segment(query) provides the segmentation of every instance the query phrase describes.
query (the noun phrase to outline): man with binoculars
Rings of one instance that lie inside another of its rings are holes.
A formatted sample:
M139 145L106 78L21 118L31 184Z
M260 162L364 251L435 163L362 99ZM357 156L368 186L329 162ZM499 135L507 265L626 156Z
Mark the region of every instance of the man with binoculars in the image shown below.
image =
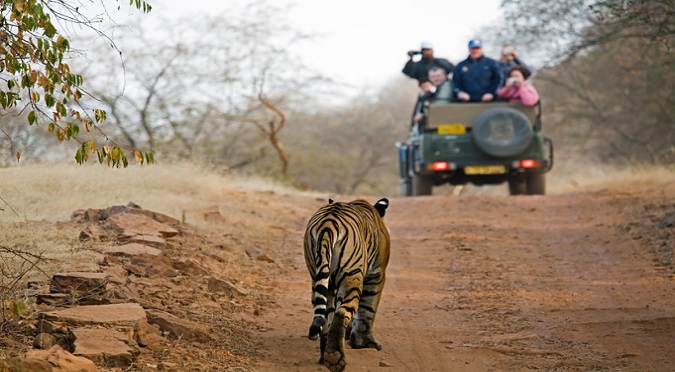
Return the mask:
M428 80L428 73L431 68L436 66L441 68L448 74L452 72L454 65L446 59L434 57L432 44L428 42L422 42L421 44L420 51L415 51L411 50L407 52L409 58L402 71L403 73L411 78L417 79L420 84ZM417 61L413 61L413 56L421 54L422 58Z

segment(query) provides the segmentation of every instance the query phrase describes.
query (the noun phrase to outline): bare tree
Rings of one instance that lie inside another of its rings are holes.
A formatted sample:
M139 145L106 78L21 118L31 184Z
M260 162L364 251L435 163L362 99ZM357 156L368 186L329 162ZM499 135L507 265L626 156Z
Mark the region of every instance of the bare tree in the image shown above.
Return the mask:
M675 113L672 85L675 81L661 58L675 59L671 54L661 54L654 50L642 53L639 67L634 59L616 59L616 55L626 55L640 46L627 42L609 44L583 57L578 57L568 63L540 71L534 80L544 98L546 113L547 130L558 138L557 142L575 147L586 144L593 144L579 153L596 154L606 162L667 164L675 138L673 117Z
M545 104L545 128L556 140L560 149L577 149L569 153L595 157L602 162L615 163L669 163L675 138L675 106L672 67L675 63L675 54L672 49L675 38L675 4L672 0L634 1L564 0L556 2L542 2L531 0L507 0L503 2L504 20L493 29L499 30L494 42L517 42L527 61L535 61L539 65L533 77Z
M286 116L283 111L267 99L260 95L258 98L262 105L272 112L274 114L265 123L254 118L246 118L245 120L254 124L273 146L279 157L282 163L282 174L286 174L288 169L289 162L289 158L279 139L279 134L286 122ZM279 120L277 123L277 117Z
M306 37L283 22L283 10L263 3L257 3L242 9L232 9L226 14L207 16L197 25L190 21L178 22L169 34L159 40L142 28L131 36L122 35L118 38L127 52L123 55L124 69L118 68L112 73L102 74L100 70L90 69L86 74L98 77L97 95L103 96L110 120L129 144L159 153L195 157L232 167L249 166L260 159L259 137L246 133L247 124L254 123L282 161L281 173L285 172L288 167L289 158L284 151L278 134L286 122L283 105L291 105L302 99L303 86L314 80L315 74L303 66L302 61L291 53L287 46ZM283 101L273 100L268 97L282 97Z
M538 52L541 61L551 66L568 60L602 45L622 40L639 40L647 44L653 44L668 49L672 49L675 32L675 25L672 21L675 17L675 3L671 0L562 0L553 2L533 0L503 0L502 5L504 16L502 23L489 29L491 34L498 30L497 40L516 41L530 52Z
M416 85L393 74L392 83L378 91L366 92L343 106L323 107L311 113L293 113L292 117L294 128L285 133L284 139L288 152L293 155L294 165L288 173L297 185L318 190L330 190L334 192L350 194L361 193L390 195L399 193L398 161L395 143L406 138L410 123L412 109L416 98Z

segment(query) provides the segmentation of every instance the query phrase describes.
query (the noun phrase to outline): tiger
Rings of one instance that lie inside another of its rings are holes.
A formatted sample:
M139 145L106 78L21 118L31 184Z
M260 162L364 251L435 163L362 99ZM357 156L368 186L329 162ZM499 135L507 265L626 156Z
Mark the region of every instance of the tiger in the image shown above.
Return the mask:
M320 334L320 357L319 362L332 371L343 371L346 365L344 345L347 336L352 348L374 348L381 351L382 345L372 336L372 329L385 281L385 270L389 262L390 250L390 235L383 219L389 203L388 198L382 198L373 205L364 200L359 199L349 202L336 202L329 198L328 204L318 209L308 222L304 238L304 249L305 261L312 280L312 302L314 313L308 337L315 341Z

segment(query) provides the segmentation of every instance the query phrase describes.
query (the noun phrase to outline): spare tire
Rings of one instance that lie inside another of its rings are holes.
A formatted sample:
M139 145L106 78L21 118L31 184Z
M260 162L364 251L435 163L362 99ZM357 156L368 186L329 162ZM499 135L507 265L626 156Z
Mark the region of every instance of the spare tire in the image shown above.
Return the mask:
M530 121L523 113L511 108L498 107L489 109L479 115L473 125L472 131L474 143L483 151L487 154L497 157L508 157L516 155L527 149L534 135L532 125Z

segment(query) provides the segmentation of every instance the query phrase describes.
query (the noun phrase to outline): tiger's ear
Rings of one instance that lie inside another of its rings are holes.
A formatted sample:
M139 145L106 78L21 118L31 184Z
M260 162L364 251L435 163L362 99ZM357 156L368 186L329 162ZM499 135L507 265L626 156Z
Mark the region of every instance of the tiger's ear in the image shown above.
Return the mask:
M333 204L334 202L334 200L329 198L328 200L328 204Z
M383 198L378 201L378 202L374 204L375 209L377 210L379 215L384 218L385 212L386 210L389 205L389 202L387 198Z

